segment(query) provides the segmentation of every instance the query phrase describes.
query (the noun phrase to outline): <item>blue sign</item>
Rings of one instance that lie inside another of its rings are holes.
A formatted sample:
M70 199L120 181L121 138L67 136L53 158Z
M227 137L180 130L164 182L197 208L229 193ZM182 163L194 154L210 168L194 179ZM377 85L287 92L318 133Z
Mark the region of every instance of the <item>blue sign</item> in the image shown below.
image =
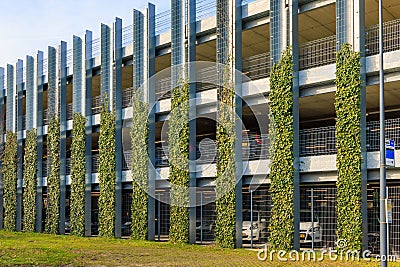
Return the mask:
M395 165L395 144L394 140L386 140L385 144L386 158L386 165L392 167L396 166Z

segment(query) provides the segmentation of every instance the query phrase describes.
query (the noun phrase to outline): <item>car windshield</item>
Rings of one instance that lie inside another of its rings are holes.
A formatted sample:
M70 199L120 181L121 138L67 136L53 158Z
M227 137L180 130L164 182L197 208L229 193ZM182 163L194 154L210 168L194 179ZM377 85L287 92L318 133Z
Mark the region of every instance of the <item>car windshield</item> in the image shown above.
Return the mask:
M318 217L316 213L314 211L314 216L312 219L312 214L310 210L302 210L300 213L300 221L303 222L312 222L313 219L314 222L318 221Z

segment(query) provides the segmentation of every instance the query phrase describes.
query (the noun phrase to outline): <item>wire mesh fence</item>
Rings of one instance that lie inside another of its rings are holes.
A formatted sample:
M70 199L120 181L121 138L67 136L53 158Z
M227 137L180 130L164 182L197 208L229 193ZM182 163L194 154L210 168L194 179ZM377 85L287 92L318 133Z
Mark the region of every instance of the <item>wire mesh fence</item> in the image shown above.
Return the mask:
M252 160L269 159L269 143L270 145L269 135L265 134L261 134L251 132L243 134L242 149L242 159L245 161ZM200 165L205 164L211 164L216 163L218 153L216 148L215 141L208 138L205 138L198 142L197 141L196 150L196 164ZM164 144L164 146L160 147L156 147L155 156L156 160L155 163L156 167L168 167L169 165L168 156L169 158L168 149L168 145Z
M216 1L214 0L197 0L196 3L196 21L198 21L204 19L208 17L214 16L216 12Z
M368 248L372 253L377 254L380 252L380 244L379 240L380 234L380 191L379 184L369 184L367 193L368 209ZM389 235L388 244L388 254L398 257L400 256L400 185L388 185L387 188L387 198L392 200L392 223L389 224L388 229L388 237Z
M155 213L156 233L155 240L158 241L164 241L168 240L169 231L170 225L170 205L167 203L170 203L170 190L168 189L157 189L155 193L156 197L156 215Z
M215 241L216 209L215 203L216 193L214 187L205 187L203 188L199 188L196 193L196 202L197 206L196 213L196 241L201 244L208 242L212 242Z
M270 72L271 68L271 63L270 54L268 53L263 53L261 54L255 55L250 57L244 58L242 63L243 65L243 74L250 78L250 79L255 80L264 78L269 77Z
M311 41L299 45L299 69L307 69L328 64L332 64L336 62L336 36L335 35L327 37L320 39Z
M243 186L242 191L243 200L242 204L243 210L242 235L243 243L245 247L254 245L267 244L270 232L268 228L271 216L272 201L270 192L269 191L269 185L263 184L265 185L249 185Z
M337 191L336 187L302 187L300 197L301 197L300 204L300 244L304 247L312 247L314 242L314 248L334 248L337 237L336 233L337 229L336 197Z
M335 126L326 126L328 127L323 127L304 129L300 131L300 156L311 156L335 154L337 153L336 147ZM379 121L369 121L366 126L366 146L368 152L379 151L380 138L379 125ZM395 141L396 149L400 149L400 118L391 119L385 120L385 134L386 139L390 139Z
M130 236L131 234L131 228L132 216L131 218L132 210L132 190L123 190L122 197L122 216L121 235L124 236Z
M398 50L400 49L400 19L393 20L383 23L383 38L384 52L388 52ZM366 56L374 55L379 53L379 25L374 25L366 29L366 35L365 39L366 47Z

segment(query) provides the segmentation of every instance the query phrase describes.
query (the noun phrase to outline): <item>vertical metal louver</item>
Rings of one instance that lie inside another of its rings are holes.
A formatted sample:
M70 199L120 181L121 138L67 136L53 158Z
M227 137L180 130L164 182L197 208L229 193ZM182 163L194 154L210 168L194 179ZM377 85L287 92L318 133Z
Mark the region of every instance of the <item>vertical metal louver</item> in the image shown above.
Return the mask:
M74 35L73 40L73 71L74 75L73 82L73 112L79 113L83 113L82 106L83 108L82 101L82 89L83 91L82 84L83 84L82 79L83 79L82 74L82 55L82 39Z

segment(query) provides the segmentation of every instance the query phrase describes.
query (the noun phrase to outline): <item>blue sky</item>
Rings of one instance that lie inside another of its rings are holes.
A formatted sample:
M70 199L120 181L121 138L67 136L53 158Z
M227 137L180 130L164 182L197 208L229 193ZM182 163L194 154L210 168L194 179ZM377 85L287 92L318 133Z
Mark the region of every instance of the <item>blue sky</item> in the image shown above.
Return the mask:
M144 0L118 0L116 1L104 0L20 0L16 1L2 0L0 3L0 34L1 38L0 47L0 67L6 67L7 64L15 64L18 58L25 60L26 55L35 55L37 50L47 51L47 45L57 46L61 40L68 41L68 49L72 47L72 35L82 36L86 29L93 31L94 38L99 37L100 27L100 23L111 25L115 17L119 17L123 19L123 27L127 26L132 24L132 9L144 10L148 1ZM170 0L153 0L152 3L156 5L156 14L169 9L170 4Z

